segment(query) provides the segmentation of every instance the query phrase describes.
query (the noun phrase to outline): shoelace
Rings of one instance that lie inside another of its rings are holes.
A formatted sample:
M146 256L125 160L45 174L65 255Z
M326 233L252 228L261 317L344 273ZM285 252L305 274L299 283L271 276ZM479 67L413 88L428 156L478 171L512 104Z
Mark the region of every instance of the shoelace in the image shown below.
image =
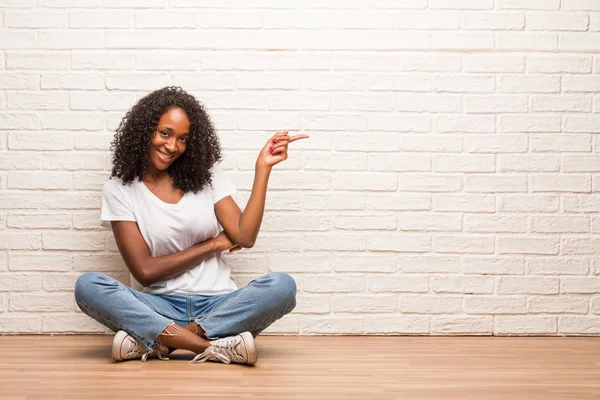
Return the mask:
M244 362L244 358L236 351L235 347L241 340L239 336L233 336L213 341L209 347L203 352L194 357L194 359L190 361L190 363L203 362L212 360L221 361L226 364L228 364L232 361Z
M145 362L148 358L150 356L154 355L161 360L169 360L169 358L167 357L162 356L161 352L157 349L153 348L142 355L141 360L143 362Z

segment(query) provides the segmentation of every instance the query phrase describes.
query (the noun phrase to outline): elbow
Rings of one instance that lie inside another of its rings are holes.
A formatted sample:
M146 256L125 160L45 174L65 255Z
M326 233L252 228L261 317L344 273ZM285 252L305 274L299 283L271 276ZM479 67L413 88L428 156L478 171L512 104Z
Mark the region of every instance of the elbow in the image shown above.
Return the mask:
M255 244L256 240L251 238L250 239L246 239L238 241L237 245L243 248L252 248Z

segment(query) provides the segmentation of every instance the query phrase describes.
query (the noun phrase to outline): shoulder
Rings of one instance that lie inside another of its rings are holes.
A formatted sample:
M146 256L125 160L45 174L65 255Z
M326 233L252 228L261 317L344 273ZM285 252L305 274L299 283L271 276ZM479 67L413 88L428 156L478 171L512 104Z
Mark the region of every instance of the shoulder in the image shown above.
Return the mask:
M108 195L118 195L122 196L130 193L134 186L135 182L132 182L128 184L124 184L122 180L114 177L109 179L104 183L103 188L103 194Z

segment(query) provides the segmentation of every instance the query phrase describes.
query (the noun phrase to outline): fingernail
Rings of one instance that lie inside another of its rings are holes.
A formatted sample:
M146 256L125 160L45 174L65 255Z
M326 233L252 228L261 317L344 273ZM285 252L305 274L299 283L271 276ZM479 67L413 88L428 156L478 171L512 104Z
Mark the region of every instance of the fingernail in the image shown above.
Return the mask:
M272 146L270 146L269 149L271 152L273 151L274 147Z
M277 139L276 138L272 138L272 142L275 142L273 143L277 142Z

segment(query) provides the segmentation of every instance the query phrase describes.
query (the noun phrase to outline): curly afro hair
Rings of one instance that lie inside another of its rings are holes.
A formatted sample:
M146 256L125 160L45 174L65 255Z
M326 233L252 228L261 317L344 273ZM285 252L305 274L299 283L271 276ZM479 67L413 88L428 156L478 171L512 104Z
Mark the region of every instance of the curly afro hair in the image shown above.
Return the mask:
M213 124L204 108L195 97L189 94L179 87L170 86L155 91L145 96L127 112L116 130L110 149L115 151L112 159L113 165L111 176L121 178L124 184L128 184L136 178L141 181L148 169L150 144L162 115L173 108L180 108L184 110L190 122L190 137L187 143L186 151L169 167L168 172L173 179L173 186L180 189L184 192L197 192L212 182L210 170L214 164L221 160L221 148Z

